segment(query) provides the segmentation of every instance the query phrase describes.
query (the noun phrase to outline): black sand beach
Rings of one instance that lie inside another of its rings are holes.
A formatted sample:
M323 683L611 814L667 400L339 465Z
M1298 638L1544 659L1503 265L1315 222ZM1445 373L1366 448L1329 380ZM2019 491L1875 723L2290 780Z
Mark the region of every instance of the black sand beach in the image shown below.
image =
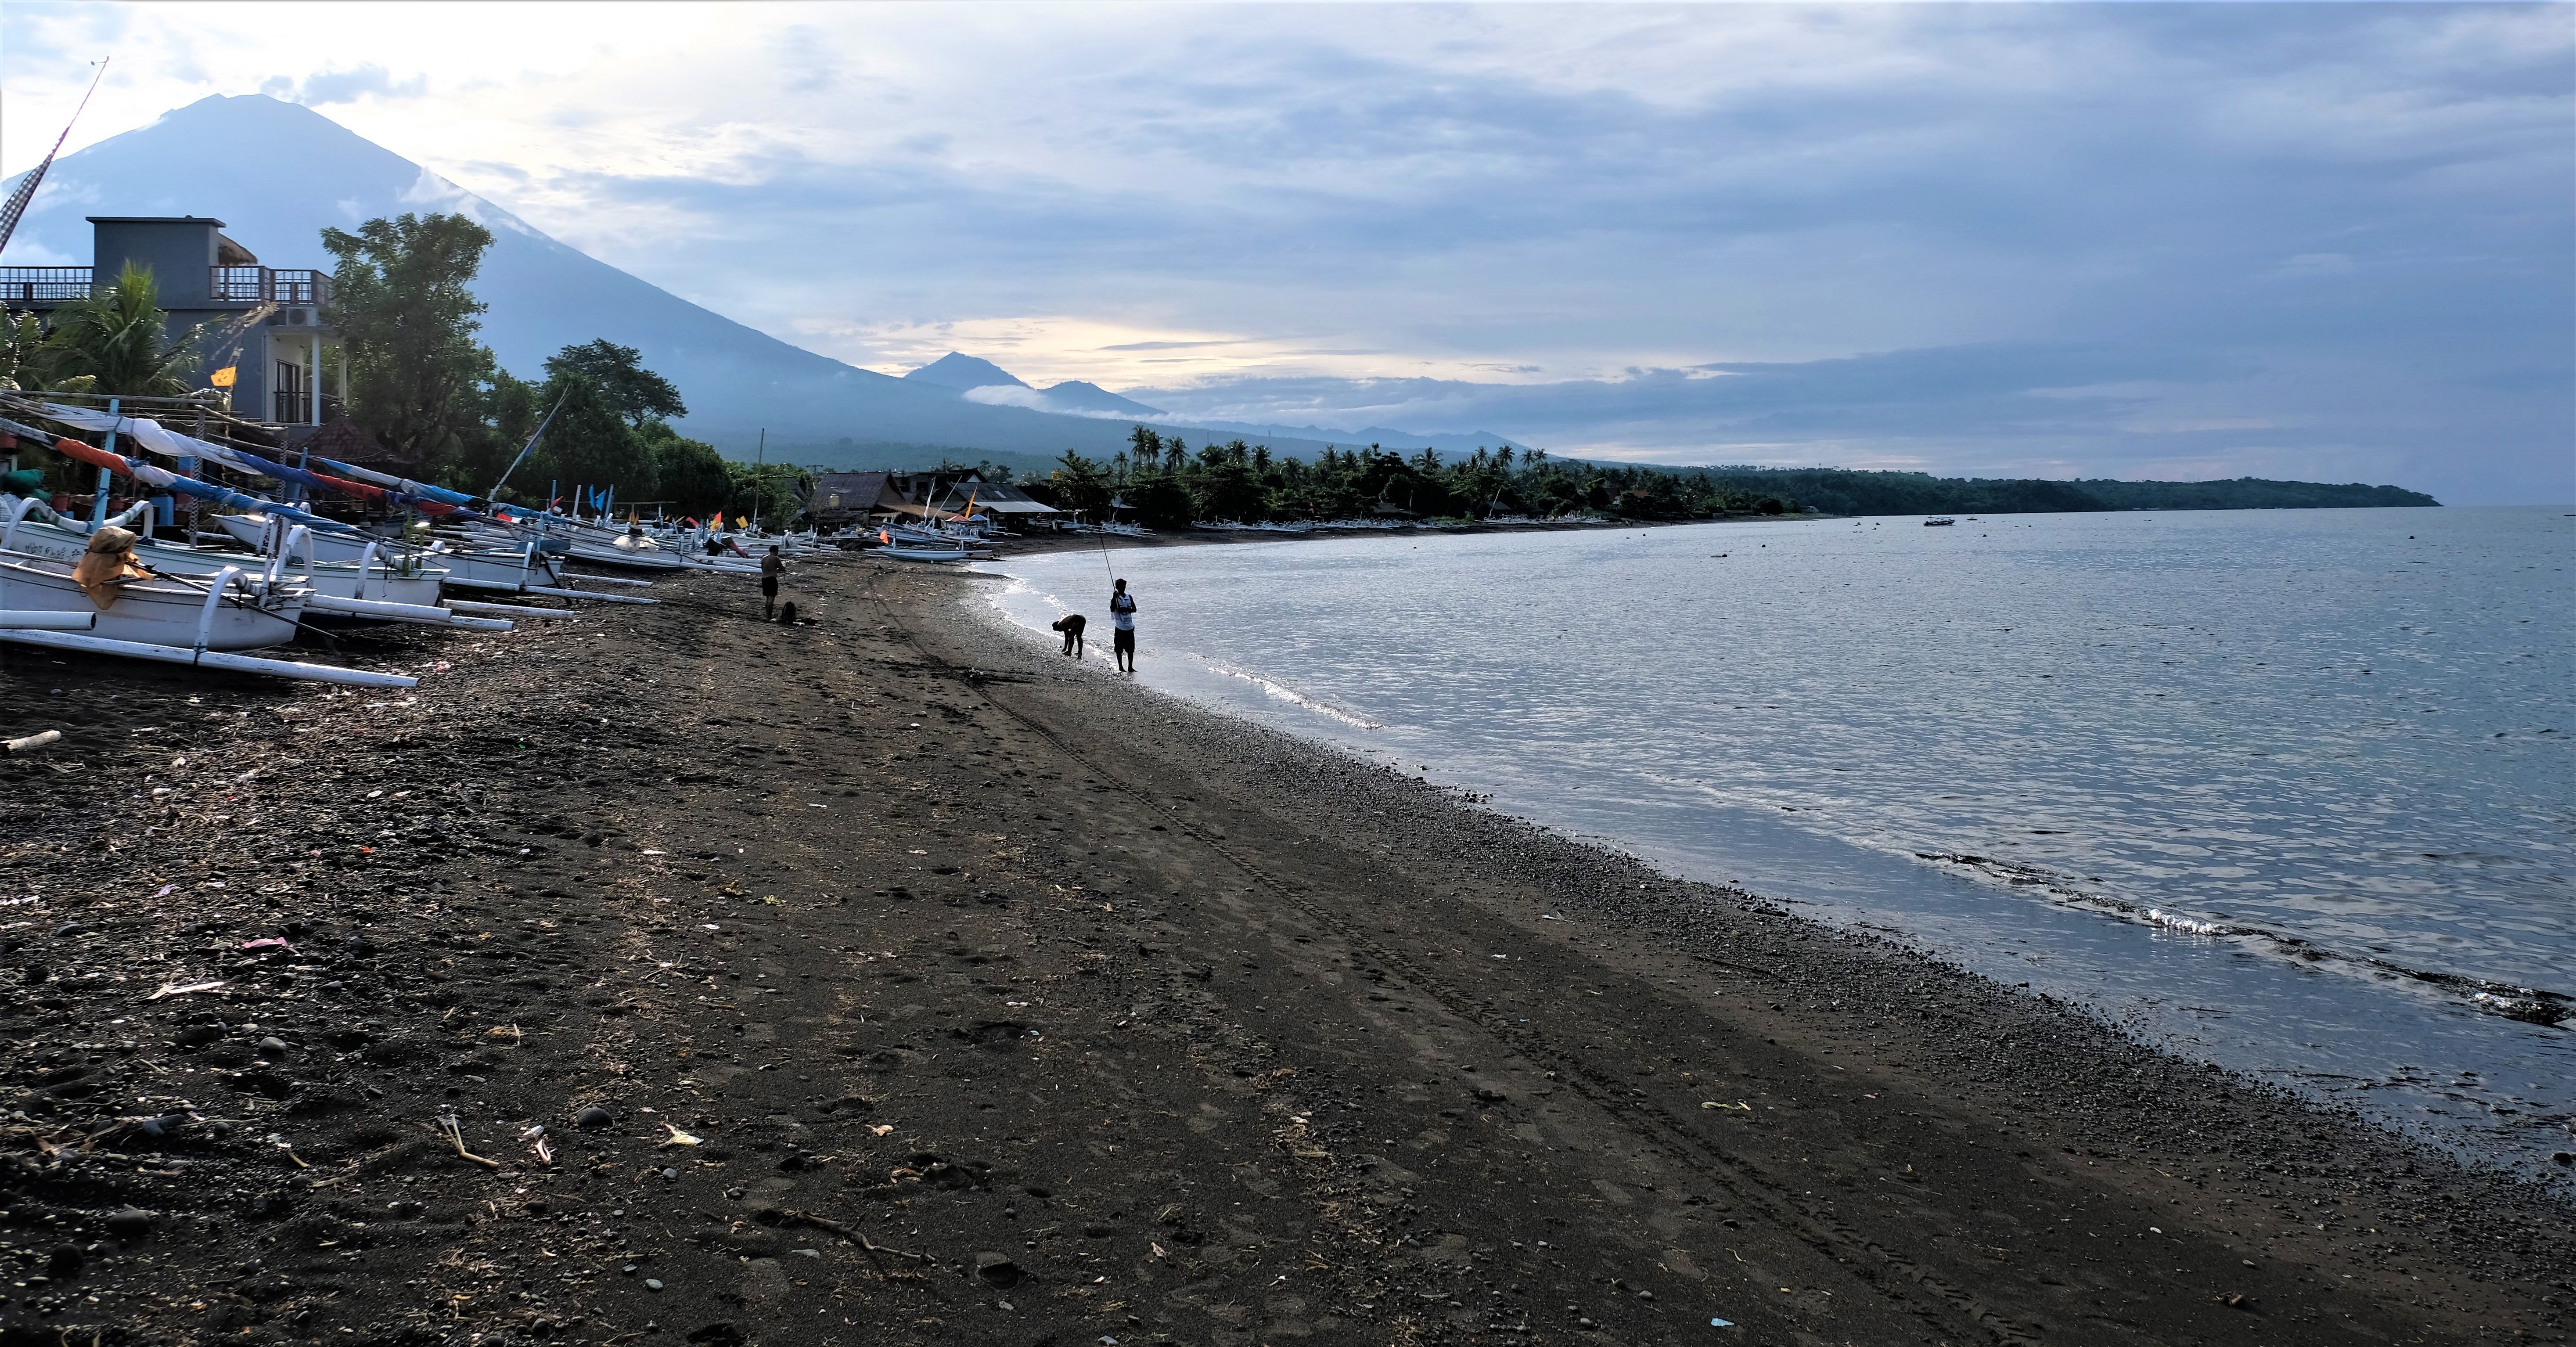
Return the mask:
M2139 1049L2071 1009L1478 810L1417 782L1123 685L968 612L969 575L853 558L803 566L787 585L811 625L764 625L749 582L706 576L656 589L667 601L478 641L404 633L352 642L354 661L429 673L412 695L330 690L5 649L0 732L68 731L48 754L1 761L0 1028L7 1040L1 1341L12 1343L2247 1343L2564 1341L2576 1250L2566 1203L2208 1069Z

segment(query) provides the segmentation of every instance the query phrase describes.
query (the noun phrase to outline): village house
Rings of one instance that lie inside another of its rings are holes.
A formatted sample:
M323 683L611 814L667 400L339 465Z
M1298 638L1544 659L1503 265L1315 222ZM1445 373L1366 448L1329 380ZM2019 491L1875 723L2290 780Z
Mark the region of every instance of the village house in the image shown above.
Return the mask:
M339 416L348 392L346 355L324 313L332 298L332 274L315 268L272 268L222 232L224 222L210 217L87 217L93 226L93 265L0 267L0 307L37 313L49 324L54 309L114 284L128 262L151 271L173 340L202 325L207 335L201 365L191 382L198 387L228 389L234 416L287 425L321 426Z
M951 514L961 514L971 509L977 514L991 514L1006 527L1016 531L1051 530L1072 518L1068 513L1034 499L1025 491L1007 484L986 482L971 473L966 479L949 487L937 503L939 509Z
M890 471L836 472L817 470L808 510L818 526L827 530L959 515L971 504L977 514L990 513L1014 530L1050 529L1069 517L1018 488L985 480L974 470L911 473Z

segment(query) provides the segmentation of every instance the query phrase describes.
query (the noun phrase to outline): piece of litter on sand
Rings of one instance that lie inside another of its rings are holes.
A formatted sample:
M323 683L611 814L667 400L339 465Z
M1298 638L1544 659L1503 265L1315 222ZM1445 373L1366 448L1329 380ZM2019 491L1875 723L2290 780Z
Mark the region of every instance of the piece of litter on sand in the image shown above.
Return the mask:
M1560 916L1549 914L1542 914L1541 919L1551 921L1562 921L1566 920Z
M501 1168L499 1162L472 1153L467 1147L462 1137L459 1120L453 1115L441 1115L437 1120L440 1128L450 1140L458 1156L491 1169Z
M1732 1322L1719 1318L1713 1317L1710 1321L1711 1326L1723 1328L1734 1326Z
M694 1146L702 1144L701 1139L689 1134L666 1122L662 1124L671 1135L661 1144L665 1145Z
M35 752L61 740L63 736L59 730L46 730L32 735L5 740L6 752L12 755Z
M223 981L211 981L202 983L179 986L165 985L153 993L147 1000L155 1001L168 997L213 991L228 985Z
M881 1124L872 1126L868 1129L874 1136L885 1136L890 1134L896 1129L891 1125Z

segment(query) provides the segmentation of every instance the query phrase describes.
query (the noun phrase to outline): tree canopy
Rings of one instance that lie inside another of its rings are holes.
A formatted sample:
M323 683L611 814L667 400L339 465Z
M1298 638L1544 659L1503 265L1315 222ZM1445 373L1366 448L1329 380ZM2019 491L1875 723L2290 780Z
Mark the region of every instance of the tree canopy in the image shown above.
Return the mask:
M639 349L600 338L584 344L568 346L547 360L545 368L551 379L575 375L588 379L598 390L601 401L639 430L651 419L686 416L687 410L674 385L662 376L642 367Z
M491 353L475 337L484 306L468 288L493 237L485 227L463 214L406 215L372 219L352 231L324 228L320 240L337 261L333 297L325 315L340 331L350 366L351 418L397 456L427 463L433 471L455 467L492 433L490 397L498 370Z

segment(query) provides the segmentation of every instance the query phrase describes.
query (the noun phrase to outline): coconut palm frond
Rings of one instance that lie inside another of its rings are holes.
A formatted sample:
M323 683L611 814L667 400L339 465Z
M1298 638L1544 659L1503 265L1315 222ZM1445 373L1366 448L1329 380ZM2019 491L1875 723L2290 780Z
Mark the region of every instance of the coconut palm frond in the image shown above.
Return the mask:
M73 380L87 378L92 391L119 395L177 397L191 393L205 335L202 325L173 338L168 329L168 315L157 305L157 286L151 270L128 263L114 284L60 308L54 332L43 341L34 363L47 382L67 390Z

